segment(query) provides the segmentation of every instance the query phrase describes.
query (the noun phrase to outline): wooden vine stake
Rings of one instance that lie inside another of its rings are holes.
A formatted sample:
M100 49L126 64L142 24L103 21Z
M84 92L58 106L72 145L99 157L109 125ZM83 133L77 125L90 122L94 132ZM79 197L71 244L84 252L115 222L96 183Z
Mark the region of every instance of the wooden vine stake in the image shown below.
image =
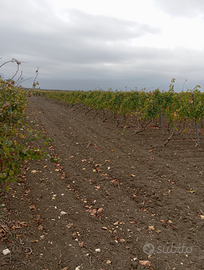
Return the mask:
M197 145L199 145L199 139L198 126L195 118L195 125L196 131L197 141ZM194 108L195 106L194 93L193 95L192 93L193 103Z
M162 116L162 112L160 115L160 122L161 132L163 135L163 129Z

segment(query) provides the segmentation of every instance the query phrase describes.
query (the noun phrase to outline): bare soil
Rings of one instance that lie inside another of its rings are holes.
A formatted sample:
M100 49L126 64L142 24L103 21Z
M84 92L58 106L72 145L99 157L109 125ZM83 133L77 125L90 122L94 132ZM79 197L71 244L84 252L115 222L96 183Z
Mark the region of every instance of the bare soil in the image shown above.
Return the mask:
M27 112L30 120L38 122L38 128L54 140L47 149L42 138L39 144L52 155L59 156L60 160L57 164L49 160L37 161L32 161L25 164L18 182L11 184L11 188L8 194L3 194L1 200L4 205L1 214L0 233L1 239L0 254L0 269L5 270L11 269L62 270L83 270L139 269L162 270L167 269L184 270L204 269L204 131L200 130L200 145L196 147L195 130L191 130L185 134L174 135L167 145L163 146L170 133L166 131L162 134L159 128L151 127L141 133L135 134L135 129L130 127L124 130L125 123L120 123L117 128L115 120L111 118L104 122L102 114L95 115L92 111L85 115L85 111L49 100L43 97L32 97L29 100ZM2 251L7 248L12 252L3 256Z

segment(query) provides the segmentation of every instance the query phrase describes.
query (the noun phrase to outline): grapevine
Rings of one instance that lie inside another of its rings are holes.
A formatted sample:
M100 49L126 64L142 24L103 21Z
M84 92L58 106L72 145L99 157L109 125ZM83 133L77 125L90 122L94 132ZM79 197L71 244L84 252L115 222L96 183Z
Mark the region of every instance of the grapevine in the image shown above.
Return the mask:
M29 141L36 141L42 136L41 133L33 129L29 125L28 118L26 114L27 97L31 95L30 91L26 91L17 85L18 79L16 82L13 80L14 76L13 75L12 79L0 79L0 183L3 184L7 183L6 189L9 189L8 183L17 180L21 172L22 163L26 160L36 160L40 159L44 156L48 157L49 155L43 150L29 144ZM17 70L15 74L18 74L20 62L15 59L10 60L1 65L0 67L7 63L11 62L15 62L17 65ZM36 82L37 74L36 74L34 86L38 84L38 82Z
M186 123L193 120L193 121L200 122L204 116L204 94L199 90L200 86L198 84L194 89L177 93L174 90L174 85L175 79L172 80L168 91L161 91L158 89L148 92L143 90L139 91L133 90L129 92L117 91L112 91L111 89L108 91L99 90L89 91L88 92L84 91L44 91L36 90L34 94L37 95L42 95L52 99L68 103L72 106L76 104L80 104L89 111L93 109L99 111L96 113L107 111L111 115L124 117L125 120L127 116L131 117L136 116L138 122L138 126L144 127L152 121L165 116L169 127L173 130L177 130L177 124L182 122ZM186 127L182 129L186 132Z

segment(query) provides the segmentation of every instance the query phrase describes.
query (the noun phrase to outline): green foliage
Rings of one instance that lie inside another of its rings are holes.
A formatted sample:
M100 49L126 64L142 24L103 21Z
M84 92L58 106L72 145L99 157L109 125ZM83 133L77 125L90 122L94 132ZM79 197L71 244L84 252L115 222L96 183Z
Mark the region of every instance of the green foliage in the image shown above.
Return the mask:
M192 90L188 90L187 92L175 93L174 88L175 79L173 78L170 83L169 90L165 92L158 89L149 92L143 91L145 90L137 91L138 90L127 92L117 91L113 92L110 88L109 91L96 90L88 92L84 91L62 92L64 91L35 91L34 95L42 95L52 99L65 102L72 105L79 103L90 109L107 110L113 114L117 113L122 116L133 115L137 115L139 120L148 121L152 119L156 119L161 115L166 115L167 120L174 129L176 121L191 120L195 120L198 122L204 117L204 94L198 90L199 85Z
M35 131L28 126L26 115L26 110L27 96L31 94L20 88L15 86L15 82L11 80L7 80L7 81L0 79L0 182L9 182L17 180L18 173L20 175L22 162L25 160L35 160L40 159L43 155L47 155L44 151L34 147L28 146L28 141L36 140L40 137L40 133Z

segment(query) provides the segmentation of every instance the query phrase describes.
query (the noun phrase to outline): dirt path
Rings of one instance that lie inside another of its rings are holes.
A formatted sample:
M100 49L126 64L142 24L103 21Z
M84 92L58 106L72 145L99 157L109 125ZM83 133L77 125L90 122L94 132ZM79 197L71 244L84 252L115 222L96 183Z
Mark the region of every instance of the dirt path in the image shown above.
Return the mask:
M68 270L143 269L159 270L170 269L204 269L204 188L204 145L201 134L201 145L196 147L191 135L179 135L165 147L157 146L163 144L168 135L161 135L160 130L156 129L135 135L133 131L128 128L122 136L123 128L116 127L113 118L103 123L102 116L98 115L93 119L94 113L90 112L86 116L83 111L75 110L41 97L31 97L29 100L28 113L31 120L37 120L39 125L54 141L49 151L60 156L59 166L49 161L31 162L25 167L25 178L17 184L13 185L8 197L6 206L10 214L10 220L24 222L16 229L18 237L12 244L3 243L2 249L8 247L12 250L11 257L0 256L2 264L1 269L63 269Z

